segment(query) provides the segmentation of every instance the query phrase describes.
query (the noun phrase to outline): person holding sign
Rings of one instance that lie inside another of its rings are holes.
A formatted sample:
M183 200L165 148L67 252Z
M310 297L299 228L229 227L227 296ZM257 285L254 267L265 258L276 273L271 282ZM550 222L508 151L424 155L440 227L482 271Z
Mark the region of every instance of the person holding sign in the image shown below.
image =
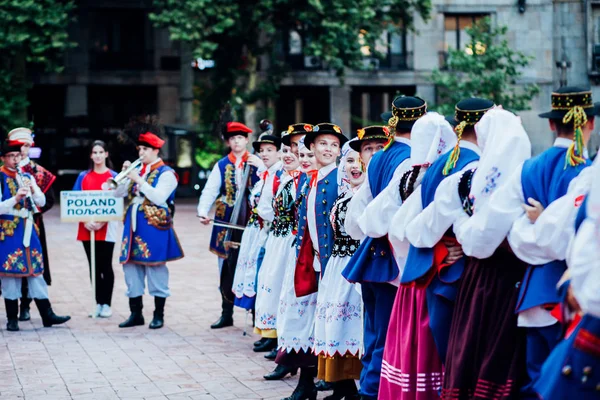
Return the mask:
M111 302L114 284L114 276L112 264L114 245L117 238L117 221L108 222L79 222L77 240L82 242L90 265L90 279L92 274L91 243L91 232L95 231L95 244L96 248L95 255L95 282L96 288L95 292L96 308L91 316L107 318L112 315ZM88 170L81 172L72 190L107 190L106 182L118 174L108 167L112 167L105 142L98 140L91 145L90 166Z
M49 302L47 285L42 275L44 268L42 247L32 215L46 204L45 196L31 175L23 173L17 169L22 157L21 152L22 143L18 141L4 141L2 148L2 160L4 165L0 169L0 272L2 291L4 296L7 315L7 331L18 331L18 300L21 296L22 278L27 278L29 290L28 297L33 298L39 310L44 327L65 323L70 320L70 316L57 316L53 311Z
M141 170L132 169L125 180L121 182L115 191L117 197L127 197L129 205L125 214L123 238L120 249L120 261L123 266L131 313L130 317L118 326L125 328L144 324L142 299L145 289L145 277L148 282L149 294L155 297L155 307L154 316L149 326L150 330L162 328L164 324L164 310L166 298L170 296L169 284L169 273L166 262L183 258L183 251L173 227L172 213L168 207L173 201L178 183L178 179L173 169L167 166L159 156L159 152L165 142L155 132L140 133L137 139L138 152L142 166ZM123 170L130 168L131 162L124 162Z

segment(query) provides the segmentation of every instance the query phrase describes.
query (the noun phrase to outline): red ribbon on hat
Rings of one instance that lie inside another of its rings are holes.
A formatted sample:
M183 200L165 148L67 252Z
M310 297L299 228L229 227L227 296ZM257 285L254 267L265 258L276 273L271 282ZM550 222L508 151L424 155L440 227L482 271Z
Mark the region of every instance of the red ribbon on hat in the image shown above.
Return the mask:
M164 145L165 141L163 140L155 134L150 132L145 132L147 133L140 134L138 140L138 142L149 145L151 147L156 149L160 149Z

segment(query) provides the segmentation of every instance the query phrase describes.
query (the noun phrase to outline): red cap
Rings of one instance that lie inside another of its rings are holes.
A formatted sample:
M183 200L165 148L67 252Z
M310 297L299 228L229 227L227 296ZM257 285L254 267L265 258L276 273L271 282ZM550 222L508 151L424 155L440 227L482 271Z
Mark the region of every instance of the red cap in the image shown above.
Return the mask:
M140 134L138 140L138 144L141 145L151 147L155 149L160 149L164 145L165 141L163 140L155 134L150 132L145 132L147 133Z
M250 128L243 124L239 122L231 122L227 123L227 133L239 132L244 133L251 133L252 131Z

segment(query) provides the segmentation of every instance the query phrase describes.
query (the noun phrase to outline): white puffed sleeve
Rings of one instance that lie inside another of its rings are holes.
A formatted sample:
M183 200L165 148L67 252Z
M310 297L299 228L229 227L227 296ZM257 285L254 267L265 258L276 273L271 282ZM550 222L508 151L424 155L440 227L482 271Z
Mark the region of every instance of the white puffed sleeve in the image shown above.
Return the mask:
M361 217L366 210L367 206L373 199L367 173L365 181L349 202L344 225L346 232L355 240L363 240L366 236L365 232L360 228L359 222Z
M423 210L421 196L421 186L418 186L410 196L405 201L391 220L389 232L388 236L393 250L397 257L406 257L408 250L408 243L406 240L406 226Z
M568 250L567 258L567 262L571 278L571 285L575 296L584 313L588 313L596 317L600 318L600 235L598 222L588 218L581 225Z

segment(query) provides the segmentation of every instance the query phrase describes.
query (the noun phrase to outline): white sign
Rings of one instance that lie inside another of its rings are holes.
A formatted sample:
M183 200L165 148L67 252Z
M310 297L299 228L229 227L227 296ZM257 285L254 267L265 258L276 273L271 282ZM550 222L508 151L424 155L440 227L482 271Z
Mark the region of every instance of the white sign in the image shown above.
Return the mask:
M114 192L110 191L92 190L94 191L61 191L61 222L91 222L89 221L100 222L122 220L124 208L123 198L118 198L114 197Z

